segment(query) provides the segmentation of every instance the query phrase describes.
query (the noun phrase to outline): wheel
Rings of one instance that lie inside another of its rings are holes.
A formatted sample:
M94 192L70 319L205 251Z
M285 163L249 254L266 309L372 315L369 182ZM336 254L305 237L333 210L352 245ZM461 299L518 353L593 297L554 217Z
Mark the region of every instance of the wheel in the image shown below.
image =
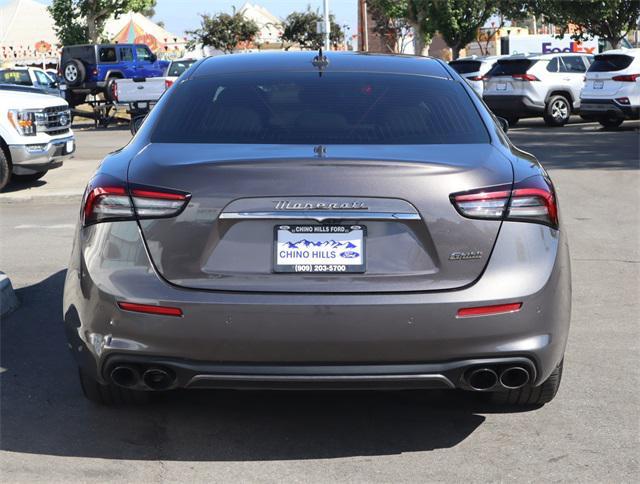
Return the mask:
M2 191L9 181L11 176L11 166L9 162L8 157L4 150L0 145L0 191Z
M68 86L73 87L80 85L85 79L86 75L86 71L84 66L80 60L76 59L70 59L63 67L63 75L64 79Z
M46 174L48 170L45 170L45 171L28 174L13 175L13 177L16 181L23 182L32 182L37 180L41 178Z
M114 95L115 82L117 78L113 77L107 79L106 84L104 90L104 99L110 102L114 102L117 101L117 100Z
M144 115L140 116L136 116L130 120L130 130L132 135L135 135L139 129L143 122L146 117L147 116Z
M134 404L143 404L148 402L150 396L148 392L133 390L121 387L111 384L104 385L87 375L79 368L79 375L80 383L84 396L89 400L94 403L107 406L112 406Z
M68 92L66 96L66 99L69 104L71 108L73 108L84 103L86 100L87 94L85 93L80 93Z
M519 122L520 118L516 117L505 117L509 124L509 127L514 127Z
M608 128L617 128L623 123L624 119L619 117L602 117L598 119L598 121L603 127Z
M571 104L565 96L561 95L553 95L548 101L546 105L543 117L547 126L556 127L564 126L569 120L571 113Z
M543 405L553 400L559 388L561 381L563 369L563 360L559 365L555 368L547 380L537 387L529 386L528 385L518 389L498 392L491 392L490 396L493 402L498 404L519 405L528 406Z

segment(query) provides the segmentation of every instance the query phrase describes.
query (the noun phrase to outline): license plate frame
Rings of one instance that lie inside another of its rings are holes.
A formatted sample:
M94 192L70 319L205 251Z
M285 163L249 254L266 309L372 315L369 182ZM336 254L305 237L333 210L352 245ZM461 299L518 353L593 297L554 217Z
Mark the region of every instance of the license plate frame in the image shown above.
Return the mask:
M324 224L320 225L304 224L281 224L274 226L273 251L273 262L272 267L274 273L321 274L350 274L366 272L366 241L367 231L366 226L355 224ZM282 250L289 251L288 257L283 257ZM335 257L328 257L332 251Z
M603 89L604 83L604 81L600 80L595 80L593 83L593 89Z

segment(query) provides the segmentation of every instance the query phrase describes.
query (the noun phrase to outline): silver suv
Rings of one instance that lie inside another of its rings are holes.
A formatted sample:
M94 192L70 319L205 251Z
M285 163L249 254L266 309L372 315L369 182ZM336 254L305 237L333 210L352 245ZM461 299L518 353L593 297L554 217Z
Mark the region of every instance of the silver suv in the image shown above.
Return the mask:
M516 55L499 59L486 76L483 99L492 111L497 115L506 118L512 126L521 118L542 116L548 126L562 126L567 123L572 113L578 111L580 106L580 92L584 84L584 76L593 59L591 55L572 53L554 54Z

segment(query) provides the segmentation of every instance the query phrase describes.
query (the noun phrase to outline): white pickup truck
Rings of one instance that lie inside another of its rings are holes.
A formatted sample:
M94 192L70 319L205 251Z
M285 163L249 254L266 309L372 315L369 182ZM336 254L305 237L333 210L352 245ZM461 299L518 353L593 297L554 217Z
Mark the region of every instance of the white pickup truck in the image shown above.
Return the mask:
M31 88L15 86L0 86L0 192L12 178L21 181L34 181L45 175L48 170L61 166L64 159L69 157L75 150L75 139L71 127L70 109L66 101L58 97L42 94Z

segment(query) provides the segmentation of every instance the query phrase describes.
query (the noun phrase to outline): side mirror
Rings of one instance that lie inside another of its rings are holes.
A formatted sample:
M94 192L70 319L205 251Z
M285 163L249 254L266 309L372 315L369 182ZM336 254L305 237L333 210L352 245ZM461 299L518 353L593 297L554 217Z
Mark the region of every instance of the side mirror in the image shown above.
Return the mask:
M497 120L500 125L500 126L503 131L503 132L507 133L509 129L509 124L508 120L502 117L496 117Z
M59 86L60 85L58 81L53 81L50 83L50 87L53 88L58 88Z
M157 55L152 53L150 59L151 62L156 62L158 58L157 59Z

